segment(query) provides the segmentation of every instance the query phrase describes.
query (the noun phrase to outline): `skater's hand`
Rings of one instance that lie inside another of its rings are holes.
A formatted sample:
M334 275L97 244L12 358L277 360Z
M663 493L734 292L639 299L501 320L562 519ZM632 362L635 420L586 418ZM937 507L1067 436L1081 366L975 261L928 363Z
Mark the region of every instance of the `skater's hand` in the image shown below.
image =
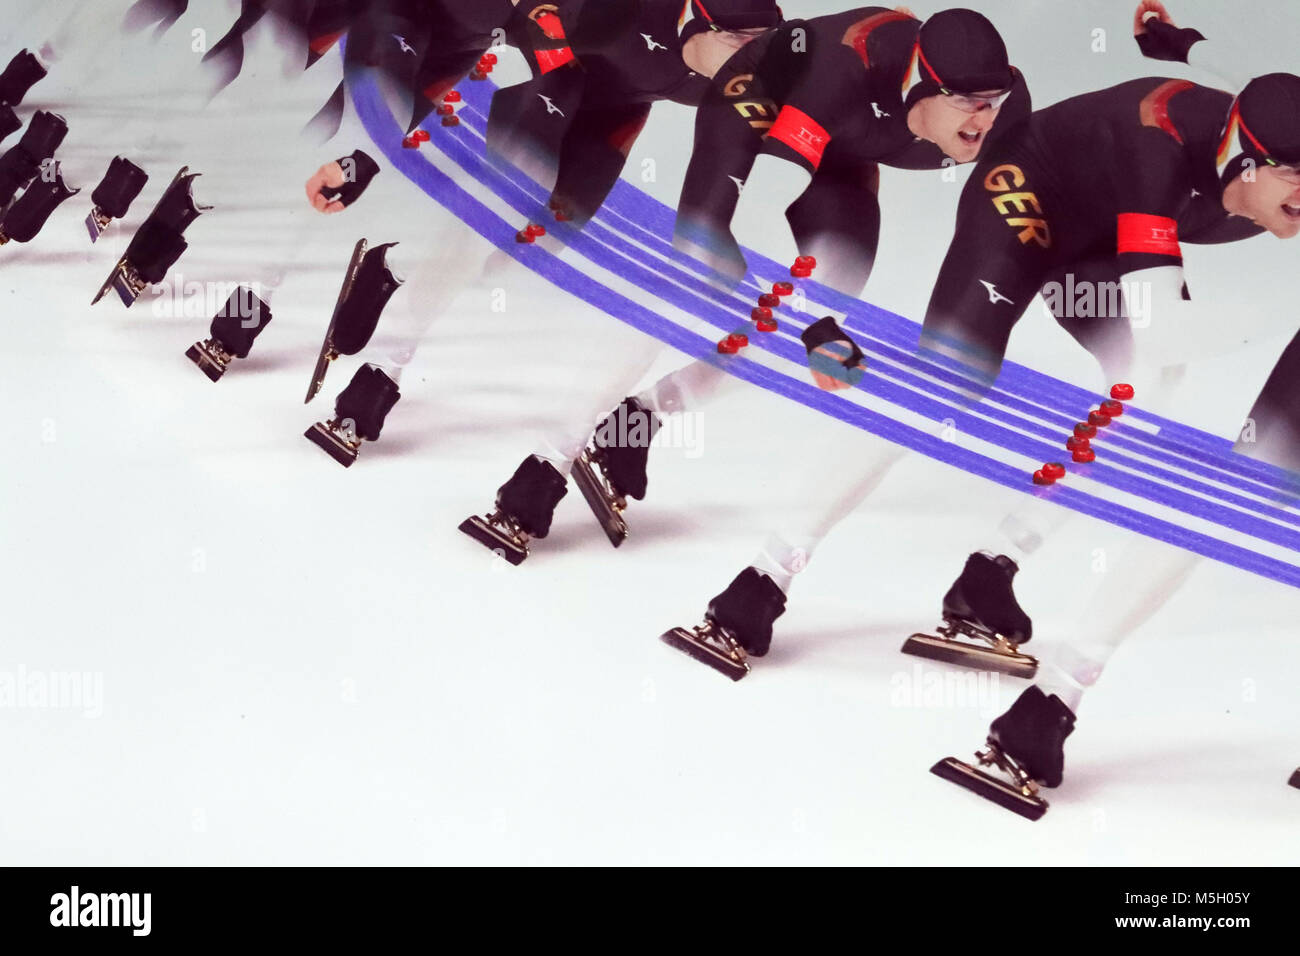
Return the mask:
M1135 13L1134 24L1134 36L1144 36L1147 32L1145 18L1148 13L1153 12L1157 14L1156 19L1171 26L1176 26L1161 0L1141 0Z
M834 391L851 388L859 382L866 369L864 361L847 368L842 362L853 354L853 344L845 339L826 343L814 349L809 355L810 369L814 383L823 390Z
M306 183L306 195L313 208L324 214L332 214L342 211L345 207L344 203L337 199L331 201L326 199L325 193L336 194L346 181L343 169L339 162L335 161L323 165Z
M806 328L799 336L806 348L813 380L822 390L835 391L856 386L866 371L865 355L831 316L826 316Z

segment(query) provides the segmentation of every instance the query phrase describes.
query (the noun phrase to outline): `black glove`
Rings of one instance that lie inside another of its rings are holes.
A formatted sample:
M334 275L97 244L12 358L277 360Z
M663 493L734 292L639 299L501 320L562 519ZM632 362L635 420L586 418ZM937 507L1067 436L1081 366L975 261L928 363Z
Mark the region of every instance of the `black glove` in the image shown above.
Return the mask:
M806 328L800 336L810 357L817 348L830 342L847 341L850 345L851 351L849 356L838 361L847 369L857 367L864 357L864 354L852 339L835 321L831 316L826 316Z
M351 154L336 160L344 171L345 181L343 185L332 189L328 187L322 193L328 202L339 201L346 207L350 205L360 197L374 177L380 170L378 164L364 151L357 149Z
M1135 37L1143 56L1157 60L1187 63L1189 50L1197 42L1202 41L1206 38L1197 30L1190 28L1178 28L1152 17L1145 25L1146 33Z

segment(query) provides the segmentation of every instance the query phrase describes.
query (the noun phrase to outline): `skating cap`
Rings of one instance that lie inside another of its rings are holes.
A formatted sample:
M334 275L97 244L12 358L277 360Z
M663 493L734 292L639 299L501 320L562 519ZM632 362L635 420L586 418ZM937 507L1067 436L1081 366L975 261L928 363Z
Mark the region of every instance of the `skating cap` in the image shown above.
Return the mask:
M922 98L936 95L969 94L987 91L1009 91L1014 83L1014 71L1009 62L1005 44L993 24L983 15L969 9L955 8L934 14L921 27L913 54L913 67L909 75L914 78L907 92L906 103L909 107Z
M1220 147L1218 159L1225 184L1242 172L1244 167L1300 165L1300 77L1287 73L1272 73L1252 79L1235 100L1229 115Z
M770 29L782 24L783 15L779 6L772 0L689 0L688 9L694 16L681 32L683 42L696 34L709 30L732 31L751 29Z

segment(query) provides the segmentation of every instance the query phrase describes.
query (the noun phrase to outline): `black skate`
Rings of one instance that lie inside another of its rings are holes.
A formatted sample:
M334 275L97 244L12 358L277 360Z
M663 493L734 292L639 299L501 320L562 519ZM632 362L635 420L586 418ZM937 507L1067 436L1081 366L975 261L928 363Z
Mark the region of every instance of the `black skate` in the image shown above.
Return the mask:
M1300 790L1300 768L1298 768L1291 776L1289 780L1289 785Z
M21 197L0 217L0 246L12 241L26 243L34 239L58 206L81 190L68 188L63 179L60 165L57 161L52 164L52 176L43 176L28 187Z
M25 48L14 56L0 75L0 105L15 107L19 106L32 86L47 75L47 71L36 56Z
M627 398L597 426L591 442L574 463L572 477L614 547L618 547L628 536L628 527L622 516L628 497L638 500L644 499L647 486L646 468L650 444L661 425L659 419L634 398Z
M785 612L786 596L770 577L751 567L741 572L722 593L713 598L707 610L704 623L690 630L675 628L661 635L661 640L736 681L749 674L748 656L764 656L770 647L773 622Z
M92 306L104 297L110 289L116 292L125 306L130 308L148 286L161 281L188 246L182 234L194 220L213 207L199 204L192 195L193 180L200 174L188 172L188 168L182 166L131 240L126 250L92 300Z
M21 121L11 107L0 104L0 142L3 142L10 135L18 130L22 127Z
M962 573L944 597L942 609L943 623L936 628L937 635L915 633L901 646L904 653L940 661L1005 673L1015 677L1032 678L1037 671L1037 659L1019 652L1018 647L1032 636L1032 624L1017 603L1012 588L1012 579L1019 568L1010 557L975 553L968 558Z
M363 365L354 375L348 386L340 393L336 402L334 417L327 422L315 424L305 432L305 436L345 467L350 467L357 457L362 441L374 441L379 439L386 416L400 398L400 392L396 383L375 365Z
M1010 782L994 777L971 765L950 757L935 764L931 772L1029 819L1037 821L1046 811L1049 803L1038 794L1039 786L1058 787L1063 778L1064 741L1074 729L1075 715L1058 697L1045 695L1036 685L1025 690L1007 712L992 722L986 750L975 753L979 767L995 766L1010 778Z
M68 127L62 116L46 111L37 111L30 120L27 129L17 143L0 157L0 214L9 207L17 193L35 180L52 158L68 132Z
M387 250L397 243L389 243L369 248L366 239L360 239L354 248L316 363L305 400L308 404L322 388L330 363L341 355L353 355L361 351L373 335L385 305L403 281L388 268L385 258Z
M528 540L545 538L548 534L556 505L567 493L566 478L548 461L534 454L523 461L509 481L499 489L496 500L496 511L484 517L472 516L458 525L460 530L488 548L495 551L512 564L519 565L528 557Z
M103 178L92 193L93 209L85 221L91 242L96 242L113 220L123 218L147 182L148 176L142 169L123 157L117 156L111 161Z
M234 358L247 358L256 338L273 317L270 308L250 289L240 286L231 295L213 319L210 328L210 338L194 344L185 354L211 381L216 382L221 378Z

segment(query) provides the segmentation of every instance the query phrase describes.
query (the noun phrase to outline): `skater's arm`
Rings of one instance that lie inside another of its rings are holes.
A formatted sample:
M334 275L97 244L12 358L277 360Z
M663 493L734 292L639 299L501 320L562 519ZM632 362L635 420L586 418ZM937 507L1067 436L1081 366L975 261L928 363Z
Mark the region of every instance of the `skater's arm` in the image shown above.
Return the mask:
M1212 76L1233 92L1241 90L1251 77L1243 75L1239 64L1247 61L1243 57L1231 56L1231 51L1225 50L1221 41L1207 43L1203 34L1193 28L1178 28L1161 0L1142 0L1137 7L1134 20L1134 34L1143 55L1150 59L1186 63Z
M1184 298L1184 274L1181 266L1164 265L1126 273L1121 280L1126 310L1132 327L1132 348L1129 356L1098 356L1113 384L1120 381L1133 385L1135 392L1134 402L1140 407L1166 415L1177 415L1179 408L1164 403L1166 392L1181 376L1181 370L1189 364L1222 354L1232 345L1232 317L1210 303Z
M758 251L783 264L791 264L799 254L793 234L785 217L785 211L804 193L811 181L811 174L801 167L770 155L759 155L741 190L740 197L731 223L733 236L742 247Z

